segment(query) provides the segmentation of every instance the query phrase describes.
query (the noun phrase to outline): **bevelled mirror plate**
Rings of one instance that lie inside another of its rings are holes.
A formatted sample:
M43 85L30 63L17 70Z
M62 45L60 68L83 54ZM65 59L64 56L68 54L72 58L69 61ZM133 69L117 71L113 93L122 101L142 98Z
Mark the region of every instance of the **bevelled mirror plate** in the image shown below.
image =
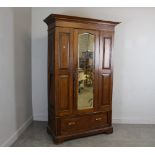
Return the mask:
M93 80L94 74L93 76L94 64L94 39L95 39L94 35L93 35L89 33L81 33L83 34L79 34L78 39L78 91L77 106L78 110L88 109L93 108Z

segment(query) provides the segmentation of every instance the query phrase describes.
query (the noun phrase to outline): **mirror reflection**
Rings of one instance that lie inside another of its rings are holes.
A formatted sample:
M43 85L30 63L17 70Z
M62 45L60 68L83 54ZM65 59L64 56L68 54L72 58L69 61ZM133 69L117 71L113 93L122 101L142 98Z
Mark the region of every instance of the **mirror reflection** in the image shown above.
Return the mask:
M78 41L78 109L88 109L93 108L93 77L94 53L94 35L93 35L89 33L81 33L83 34L79 34Z

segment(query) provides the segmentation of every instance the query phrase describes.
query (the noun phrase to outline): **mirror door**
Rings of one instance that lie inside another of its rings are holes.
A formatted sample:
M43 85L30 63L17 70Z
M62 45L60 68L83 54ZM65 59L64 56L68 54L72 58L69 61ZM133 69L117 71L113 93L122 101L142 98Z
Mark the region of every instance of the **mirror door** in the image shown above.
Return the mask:
M96 75L98 71L98 67L96 61L98 50L97 43L98 45L97 38L97 32L86 30L77 30L76 37L76 44L75 55L76 60L75 61L76 63L74 71L75 86L75 92L76 92L75 96L76 110L81 111L91 111L95 109L96 96L95 93L97 93L96 86L97 79L95 78L97 77Z
M78 75L77 79L78 81L78 86L77 109L80 110L93 108L93 80L94 74L93 76L94 64L94 40L95 38L93 34L89 33L85 32L87 33L82 33L78 35L78 67L77 71Z

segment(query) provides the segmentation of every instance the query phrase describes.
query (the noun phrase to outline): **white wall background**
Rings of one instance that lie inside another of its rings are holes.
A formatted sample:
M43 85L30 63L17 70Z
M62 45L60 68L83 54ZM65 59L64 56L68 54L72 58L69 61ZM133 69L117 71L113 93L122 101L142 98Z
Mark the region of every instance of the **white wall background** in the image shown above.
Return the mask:
M21 132L27 127L32 120L31 84L31 8L0 8L0 146L10 146L16 139Z
M154 71L155 63L155 9L154 8L33 8L32 11L32 94L33 114L35 120L47 120L47 26L43 21L49 14L54 13L87 17L99 19L111 20L116 21L121 21L122 23L116 27L115 40L115 44L113 56L114 66L114 76L113 99L113 122L126 123L155 123L155 73Z

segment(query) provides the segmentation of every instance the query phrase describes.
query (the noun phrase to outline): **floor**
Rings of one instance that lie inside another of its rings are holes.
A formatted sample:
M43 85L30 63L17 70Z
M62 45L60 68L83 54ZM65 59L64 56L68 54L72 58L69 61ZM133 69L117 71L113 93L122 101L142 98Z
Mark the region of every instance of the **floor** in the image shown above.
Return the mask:
M135 146L139 147L143 147L147 146L151 147L155 146L155 125L139 125L119 124L115 124L113 125L114 129L114 133L109 135L102 134L83 138L75 139L76 140L65 141L64 143L57 145L54 144L51 137L47 134L46 129L47 123L45 122L40 122L34 121L28 128L19 138L12 146L15 147L98 147L127 147L135 147Z

